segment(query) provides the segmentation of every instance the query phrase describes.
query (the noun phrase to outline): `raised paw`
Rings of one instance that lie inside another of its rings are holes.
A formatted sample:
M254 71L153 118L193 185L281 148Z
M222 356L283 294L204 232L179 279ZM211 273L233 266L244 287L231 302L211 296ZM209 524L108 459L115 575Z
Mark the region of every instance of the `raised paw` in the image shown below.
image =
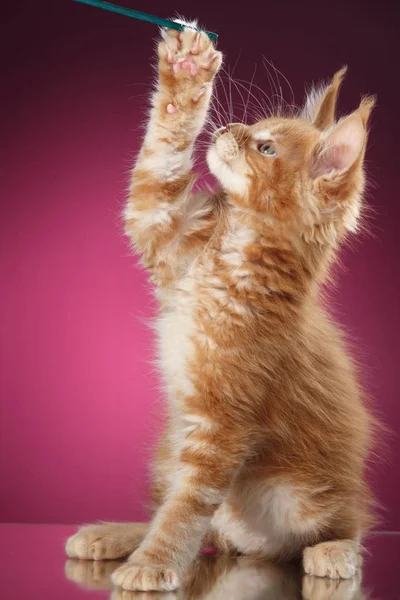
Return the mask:
M162 29L162 40L158 47L160 61L159 65L161 82L171 89L171 101L167 107L167 112L172 114L189 101L196 103L207 93L208 89L222 62L222 53L216 50L211 40L205 32L193 30L198 25L194 22L182 32L169 29Z
M103 524L90 525L82 527L78 532L67 540L66 547L66 553L68 557L90 560L105 560L125 558L131 554L138 546L142 540L145 534L147 526L141 523L101 523Z
M154 566L149 566L139 565L129 561L116 570L112 575L112 582L117 586L121 587L125 590L138 591L172 591L177 589L180 585L180 581L177 574L173 569Z
M169 70L176 75L182 72L182 76L195 77L199 75L205 80L210 81L220 67L222 60L222 53L216 50L211 40L205 32L197 31L192 28L198 25L194 22L184 30L180 32L175 30L167 29L162 29L162 35L163 41L160 42L159 49L159 53L161 61L165 61L169 66Z
M321 543L313 547L305 548L303 556L303 566L306 574L333 579L350 579L356 576L358 570L362 564L362 559L359 553L358 544L351 540L341 540Z

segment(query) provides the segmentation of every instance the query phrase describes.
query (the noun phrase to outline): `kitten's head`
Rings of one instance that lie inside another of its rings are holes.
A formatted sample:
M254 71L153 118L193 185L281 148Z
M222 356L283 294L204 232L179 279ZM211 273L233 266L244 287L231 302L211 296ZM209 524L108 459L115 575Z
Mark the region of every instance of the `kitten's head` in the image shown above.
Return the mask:
M216 131L209 149L207 158L209 167L229 196L233 198L235 204L258 213L274 226L283 226L285 230L306 240L321 243L334 243L348 231L356 231L364 183L363 162L367 137L367 123L374 104L374 97L363 98L358 110L335 123L335 109L338 91L345 72L343 68L333 78L331 84L309 94L304 110L295 118L269 117L251 126L235 123Z

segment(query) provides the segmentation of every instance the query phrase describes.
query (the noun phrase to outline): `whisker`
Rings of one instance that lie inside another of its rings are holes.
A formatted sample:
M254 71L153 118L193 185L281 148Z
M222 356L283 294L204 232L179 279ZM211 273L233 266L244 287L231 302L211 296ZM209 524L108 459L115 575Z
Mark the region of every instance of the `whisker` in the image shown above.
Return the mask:
M291 98L290 103L291 105L295 105L295 101L294 92L292 87L289 81L285 75L270 61L263 55L262 56L263 60L267 62L267 64L270 64L277 74L281 75L287 85L288 89L289 89Z
M264 113L264 111L269 112L269 111L258 97L251 91L251 87L247 88L245 84L249 84L249 82L245 80L240 79L236 79L236 84L243 88L244 90L248 91L249 95L254 99L258 106L261 109L261 113ZM257 89L258 89L265 94L265 92L258 86L253 83L253 86Z
M280 106L280 112L283 112L284 104L287 112L289 108L292 115L297 109L295 102L294 94L293 89L290 83L284 74L280 70L276 68L274 64L270 61L262 54L263 64L268 75L270 76L268 66L272 68L277 80L279 88L279 95L276 86L275 89L275 93L282 103ZM290 93L290 103L284 97L283 91L279 81L279 76L281 76L286 84Z
M217 84L215 87L216 91L216 95L214 99L217 104L213 104L214 111L216 111L220 118L220 127L224 126L229 119L228 119L225 107L221 101L219 95L218 86L222 86L224 93L226 97L226 92L220 74L218 74Z
M234 115L233 107L233 103L231 100L230 105L230 112L228 122L232 122L235 118L235 120L239 120L235 113ZM230 87L230 92L232 96L231 84L234 83L234 81L230 74L224 69L222 68L224 72L226 77L228 78Z
M250 97L250 93L254 80L257 70L257 63L255 63L255 67L254 68L252 77L250 82L249 91L248 91L246 103L244 107L244 111L247 118L247 111Z
M244 99L239 87L236 83L236 82L231 75L230 78L230 79L235 87L235 88L239 95L241 99L243 104L244 104ZM243 121L243 119L237 117L232 114L232 119L235 118L235 121ZM233 114L233 109L232 112Z
M219 74L219 82L221 85L224 92L225 97L226 101L226 104L229 105L228 97L225 88L221 74L221 71ZM229 115L227 121L228 123L229 121ZM223 67L222 68L223 70Z

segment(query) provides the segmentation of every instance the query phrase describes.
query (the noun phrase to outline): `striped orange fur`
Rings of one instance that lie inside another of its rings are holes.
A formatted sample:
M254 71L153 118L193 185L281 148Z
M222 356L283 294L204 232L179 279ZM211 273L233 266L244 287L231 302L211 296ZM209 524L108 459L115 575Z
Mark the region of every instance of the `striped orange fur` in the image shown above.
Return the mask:
M271 117L251 125L229 124L213 136L208 154L208 166L221 184L215 196L193 192L192 150L207 116L214 78L223 60L207 36L187 28L183 33L165 31L159 46L159 79L145 139L133 173L131 190L125 212L125 230L151 275L161 307L157 325L160 360L168 398L168 422L154 466L155 515L148 527L127 525L112 534L112 525L83 530L67 542L68 555L95 559L100 552L116 557L130 555L129 560L112 574L114 583L130 590L171 590L178 587L203 544L211 543L224 550L279 559L304 555L304 570L311 575L352 578L360 567L359 540L372 524L371 497L365 478L365 462L370 448L373 424L340 330L320 303L321 286L343 240L357 229L364 185L363 162L373 98L364 98L356 111L342 120L335 121L336 98L345 70L336 73L331 84L311 95L302 114L291 118ZM98 530L96 551L89 537Z

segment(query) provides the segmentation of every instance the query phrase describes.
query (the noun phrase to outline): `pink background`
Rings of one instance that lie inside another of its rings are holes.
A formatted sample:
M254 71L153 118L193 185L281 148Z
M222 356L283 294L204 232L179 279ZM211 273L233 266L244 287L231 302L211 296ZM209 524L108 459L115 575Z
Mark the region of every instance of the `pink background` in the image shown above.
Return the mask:
M153 308L145 276L135 265L122 236L119 218L132 159L139 146L145 103L151 78L154 27L66 0L34 2L3 2L0 34L1 56L8 61L2 70L1 93L3 129L1 154L0 369L1 412L0 417L0 519L4 521L72 523L100 519L142 519L147 491L146 468L158 424L160 408L156 374L151 364L152 339L145 322ZM398 400L399 340L399 296L398 189L398 137L394 133L398 112L398 82L392 78L399 15L395 3L335 2L329 14L315 1L268 3L246 2L247 21L239 7L228 16L222 7L208 0L188 10L185 1L140 3L125 0L125 5L168 17L176 12L198 17L220 36L220 45L231 68L241 51L235 74L249 80L262 52L291 80L298 103L302 99L304 82L329 76L345 62L351 68L340 102L343 112L355 107L361 93L377 92L378 108L374 117L368 161L373 183L368 196L374 210L368 226L373 235L364 235L344 257L333 299L334 308L354 341L365 381L377 411L392 430L383 459L376 463L373 484L384 507L382 529L400 529L400 478L395 458L399 451L400 411ZM262 68L255 81L269 91Z

